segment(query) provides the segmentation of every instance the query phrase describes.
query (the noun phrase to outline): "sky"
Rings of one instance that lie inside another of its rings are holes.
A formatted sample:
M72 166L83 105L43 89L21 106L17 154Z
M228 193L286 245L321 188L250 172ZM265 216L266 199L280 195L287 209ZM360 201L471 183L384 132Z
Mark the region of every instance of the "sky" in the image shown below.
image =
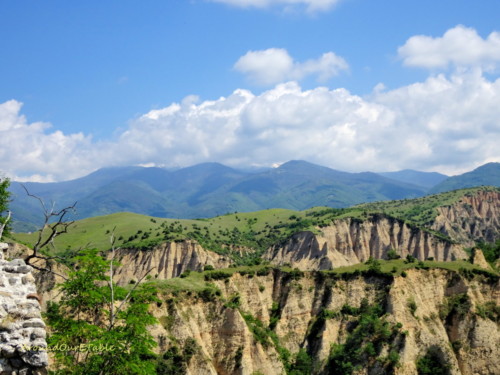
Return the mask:
M413 169L454 175L468 171L488 162L500 162L500 2L496 0L381 0L142 0L74 1L4 0L0 4L0 174L14 180L47 182L74 179L103 167L136 165L174 168L215 161L236 168L269 167L299 159L349 172Z

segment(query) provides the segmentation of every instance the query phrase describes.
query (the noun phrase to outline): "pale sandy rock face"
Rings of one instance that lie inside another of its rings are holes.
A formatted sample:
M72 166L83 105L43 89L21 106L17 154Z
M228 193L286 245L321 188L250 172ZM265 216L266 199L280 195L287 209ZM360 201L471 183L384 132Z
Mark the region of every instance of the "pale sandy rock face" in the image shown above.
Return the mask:
M25 373L43 373L48 362L45 325L41 318L41 309L35 284L35 280L31 273L32 268L28 266L20 259L9 261L3 259L3 249L0 253L0 374Z
M180 276L184 271L189 270L196 271L203 270L204 266L210 265L216 268L227 268L231 263L229 258L204 249L194 241L187 240L180 242L171 242L162 244L148 250L126 249L117 249L115 255L115 259L122 265L115 270L115 276L114 280L121 285L125 284L132 280L136 281L142 278L146 273L156 279L162 280Z
M268 260L277 265L289 264L302 270L323 270L361 263L372 257L376 259L386 259L387 252L393 249L403 258L410 254L421 261L431 257L439 261L449 261L467 258L462 246L438 239L431 234L420 229L411 227L399 220L378 215L371 220L362 221L351 219L336 220L328 226L321 228L321 233L316 235L311 232L304 232L294 235L284 246L280 246L269 249L264 256Z
M375 215L371 218L363 221L349 218L336 220L326 227L318 228L319 234L304 232L295 235L284 245L276 246L268 250L264 256L268 260L277 265L289 264L302 270L322 270L351 265L366 261L370 257L377 259L385 259L388 251L393 249L403 258L410 254L421 261L431 257L438 261L449 261L468 258L463 248L473 246L476 241L494 242L500 236L500 192L496 191L480 190L463 197L455 204L437 208L437 216L430 227L431 232L411 226L400 220L382 215ZM453 239L453 243L433 235L432 231L439 232ZM481 267L487 268L486 263L477 258L477 262L481 261Z
M442 207L438 207L438 215L432 226L433 229L447 235L469 247L474 245L474 241L483 240L487 242L494 242L500 231L500 192L496 191L478 191L477 193L465 196L457 203L450 206Z
M164 345L160 352L173 343L173 337L179 345L191 338L195 340L199 349L189 363L188 374L251 374L256 371L266 374L283 374L284 365L274 344L261 345L242 315L248 314L261 321L263 327L269 327L273 317L277 318L273 330L278 338L280 346L293 354L304 348L313 358L319 370L327 363L331 345L344 343L356 318L340 313L344 305L359 307L365 299L369 304L380 303L388 314L385 318L393 324L400 323L405 334L399 338L400 367L395 368L396 374L416 374L416 362L430 347L437 347L449 365L452 374L500 374L500 334L497 322L477 314L478 307L493 303L498 305L500 298L498 281L488 280L479 275L469 280L454 272L442 270L407 270L407 277L392 277L355 276L345 279L314 273L295 278L282 271L272 270L265 276L234 275L226 281L218 280L213 283L221 290L221 296L211 301L204 301L194 292L165 298L163 305L154 307L154 313L163 323L155 327L155 337L163 336ZM470 306L462 317L454 313L441 317L443 306L454 297L466 295ZM241 302L238 308L225 306L225 302L236 294L240 294ZM318 323L318 317L324 309L334 315ZM409 301L415 301L416 309L412 311Z

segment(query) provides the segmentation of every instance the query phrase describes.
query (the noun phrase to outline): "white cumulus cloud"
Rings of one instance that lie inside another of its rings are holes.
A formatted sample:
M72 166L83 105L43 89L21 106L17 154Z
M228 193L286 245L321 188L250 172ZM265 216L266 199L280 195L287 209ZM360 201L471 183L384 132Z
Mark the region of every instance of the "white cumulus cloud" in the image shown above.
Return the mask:
M14 178L26 180L60 180L78 177L103 166L130 165L185 166L208 161L215 161L232 166L273 166L292 159L301 159L345 171L384 171L408 168L453 174L467 171L487 162L500 161L498 142L500 135L500 79L489 80L479 70L430 77L424 81L391 90L376 89L369 98L357 96L344 89L317 88L306 91L293 81L278 85L257 95L247 90L238 89L226 97L203 101L191 96L182 101L149 112L131 121L128 127L113 140L97 142L82 134L64 134L43 123L29 123L21 113L21 103L13 100L0 104L0 170Z
M445 32L442 37L433 37L421 35L414 36L408 39L405 44L398 49L399 58L402 58L405 65L432 69L437 68L446 68L450 66L461 67L477 67L487 70L491 70L496 68L500 62L500 32L492 32L485 40L480 36L475 29L466 27L459 25Z
M244 8L248 8L252 7L257 8L263 8L280 7L286 10L305 8L306 11L310 13L315 13L321 11L328 11L341 0L210 0L210 1Z
M73 177L81 176L82 172L91 171L97 160L91 156L95 153L96 144L92 144L91 138L80 133L66 135L57 130L51 131L51 124L39 122L28 123L25 117L19 113L23 104L15 100L11 100L0 104L0 170L13 179L37 181L49 181L53 179L61 179L67 176Z
M301 63L294 60L285 49L277 48L268 48L270 49L255 51L249 51L235 63L234 69L246 75L252 81L257 84L264 85L271 85L290 80L294 80L299 81L308 76L317 76L318 80L324 82L337 75L343 70L347 70L349 66L345 60L331 52L326 53L317 59L312 59Z

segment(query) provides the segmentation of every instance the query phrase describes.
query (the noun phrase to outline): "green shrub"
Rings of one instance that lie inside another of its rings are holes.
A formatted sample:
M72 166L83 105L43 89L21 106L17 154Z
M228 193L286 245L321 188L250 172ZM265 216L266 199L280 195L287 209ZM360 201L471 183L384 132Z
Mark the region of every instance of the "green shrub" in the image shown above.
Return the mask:
M489 319L495 322L499 322L500 320L500 306L497 305L495 301L489 301L484 304L480 305L480 304L476 305L476 314L478 315L484 319Z
M408 254L406 258L405 263L414 263L416 260L417 259L413 256L409 254Z
M450 320L453 316L464 317L470 310L472 305L468 296L466 293L462 293L448 297L444 303L440 307L439 311L439 315L442 320Z
M221 271L210 271L204 275L204 279L207 281L216 280L220 280L229 279L232 275L232 273L220 270Z
M267 266L261 269L257 270L256 274L259 276L267 276L272 269L272 268Z
M401 257L394 249L390 249L387 253L386 256L388 260L391 260L400 259Z
M281 315L281 311L280 306L278 302L273 302L271 307L270 314L270 320L269 329L273 330L276 326L279 320Z
M232 295L228 302L226 302L224 306L228 308L236 309L237 308L241 305L241 301L240 296L239 294Z
M217 297L221 296L221 292L219 289L212 287L207 287L203 289L198 293L198 294L201 299L205 302L213 302L217 300Z
M395 367L399 365L398 341L404 340L404 336L401 331L401 325L389 323L383 316L383 311L380 305L370 305L364 300L358 310L359 316L354 329L349 334L344 344L333 344L327 362L325 369L327 374L336 375L350 375L362 369L367 369L369 374L371 368L382 365L384 369L379 369L379 373L389 374L393 372ZM390 354L386 357L379 357L385 347ZM343 310L346 312L354 313L353 309L344 305Z
M450 366L445 360L443 355L438 347L434 346L429 348L424 356L418 359L416 364L417 370L418 375L450 375Z
M409 298L407 302L407 305L412 315L412 316L416 318L416 316L415 314L417 309L417 305L414 299L413 298Z
M189 276L191 272L191 270L187 269L189 270L185 270L180 276L180 278L185 278Z
M289 371L286 373L289 375L308 375L312 374L313 368L313 359L308 354L306 350L302 348L295 356L294 361L291 365Z
M193 338L187 338L182 348L182 349L175 345L171 346L166 352L157 359L156 368L156 375L181 375L187 373L187 368L191 359L199 349L199 348L196 342Z

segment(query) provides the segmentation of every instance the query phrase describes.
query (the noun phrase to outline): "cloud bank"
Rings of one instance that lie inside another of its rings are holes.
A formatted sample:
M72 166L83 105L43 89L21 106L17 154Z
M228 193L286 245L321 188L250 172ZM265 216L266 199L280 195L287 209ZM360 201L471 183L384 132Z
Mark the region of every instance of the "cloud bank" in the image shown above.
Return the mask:
M457 69L453 73L434 75L421 82L387 91L377 87L369 97L357 96L342 88L332 89L321 87L304 91L295 80L308 74L332 74L322 68L323 58L304 63L295 63L285 50L274 49L249 53L240 60L248 73L269 84L286 80L259 94L239 88L230 95L214 100L201 101L193 95L163 108L151 111L131 121L126 129L117 134L115 139L96 141L82 133L64 134L45 123L29 123L22 113L22 104L14 99L0 105L0 171L16 180L46 181L76 178L104 166L121 165L152 165L172 167L185 166L208 161L215 161L232 166L269 166L293 159L303 159L340 170L353 171L387 171L408 168L453 174L464 172L487 162L500 161L498 142L500 135L500 79L489 78L483 74L484 65L496 63L494 50L487 53L478 47L472 52L465 48L468 58L456 54L454 33L472 35L469 46L495 45L496 36L478 40L470 30L458 26L438 38L418 39L421 47L411 49L417 39L410 38L399 52L415 66L430 67L444 67L448 64L461 65L467 62L472 69ZM437 50L433 46L436 41L448 47ZM259 66L269 67L266 73Z
M257 51L249 51L235 63L234 69L246 75L249 80L256 84L265 86L272 85L285 81L292 80L300 81L308 76L316 76L319 82L324 82L340 73L340 71L348 69L348 64L343 58L336 55L332 52L324 53L320 58L308 60L302 63L294 61L285 49L273 48Z
M15 100L0 104L0 169L15 179L33 180L66 179L77 177L103 166L142 164L169 166L184 166L207 161L215 161L234 166L269 166L292 159L303 159L342 170L355 171L371 170L383 171L407 168L426 170L436 170L447 173L462 172L489 161L500 161L498 142L500 134L500 80L490 81L479 74L429 77L426 81L386 92L375 92L371 98L362 98L342 89L331 90L323 87L303 91L295 81L281 84L257 96L246 90L236 90L229 96L212 101L194 102L192 98L146 114L132 121L129 127L116 140L96 143L82 134L65 135L58 131L51 131L47 124L27 122L20 112L21 104Z

